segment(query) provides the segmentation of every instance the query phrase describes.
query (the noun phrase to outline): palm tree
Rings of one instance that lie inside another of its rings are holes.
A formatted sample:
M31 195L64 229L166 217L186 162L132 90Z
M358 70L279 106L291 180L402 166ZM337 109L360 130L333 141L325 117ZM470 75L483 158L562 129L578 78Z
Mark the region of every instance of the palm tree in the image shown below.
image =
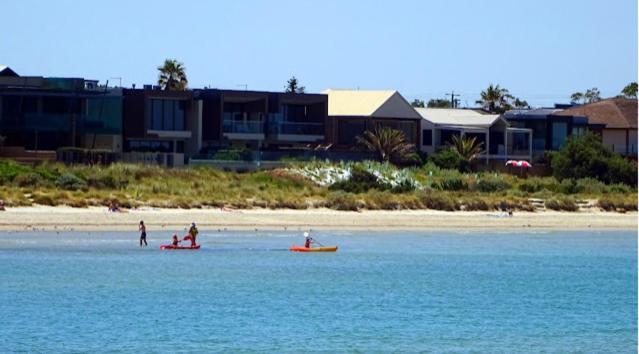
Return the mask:
M452 138L452 143L451 147L466 163L470 164L474 160L483 152L483 142L477 142L475 137L462 137L455 135Z
M159 72L158 83L164 90L177 91L182 91L187 88L188 82L183 64L174 59L166 59L163 65L157 68Z
M486 90L481 92L480 96L480 100L475 101L477 104L481 104L483 108L491 112L496 113L502 113L512 108L509 102L513 97L508 90L497 85L490 84Z
M405 134L402 131L376 125L372 131L370 130L365 131L362 136L357 136L357 142L365 147L370 151L377 152L381 161L388 161L394 164L400 164L408 160L411 154L413 153L415 146L407 142Z

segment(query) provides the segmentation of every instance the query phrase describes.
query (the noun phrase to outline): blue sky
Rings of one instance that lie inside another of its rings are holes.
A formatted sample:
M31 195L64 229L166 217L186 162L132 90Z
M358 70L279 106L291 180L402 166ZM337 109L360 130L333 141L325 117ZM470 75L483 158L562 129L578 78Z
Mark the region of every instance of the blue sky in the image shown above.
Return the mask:
M185 64L191 87L207 86L234 89L270 90L281 90L290 76L295 74L311 93L330 88L397 89L409 100L442 97L452 89L461 94L461 105L473 105L482 90L492 82L508 88L511 93L537 106L566 101L572 92L598 87L604 97L615 95L628 83L637 79L637 2L633 0L589 0L483 1L479 0L433 1L362 1L349 0L295 1L118 1L51 1L12 0L3 2L0 26L0 63L10 66L21 75L70 76L98 79L102 82L114 77L122 77L123 85L151 83L157 79L156 67L166 58L176 58Z

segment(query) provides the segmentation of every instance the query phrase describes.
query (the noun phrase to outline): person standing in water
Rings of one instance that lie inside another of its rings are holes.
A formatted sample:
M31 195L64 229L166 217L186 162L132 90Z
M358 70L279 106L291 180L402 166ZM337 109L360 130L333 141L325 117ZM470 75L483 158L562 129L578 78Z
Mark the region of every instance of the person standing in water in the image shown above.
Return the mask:
M143 221L140 221L139 227L140 235L140 248L144 242L144 246L148 246L146 239L146 228Z
M186 240L190 240L191 242L191 247L195 247L196 245L196 238L199 232L196 226L195 222L193 222L190 227L188 231L188 235L183 239Z

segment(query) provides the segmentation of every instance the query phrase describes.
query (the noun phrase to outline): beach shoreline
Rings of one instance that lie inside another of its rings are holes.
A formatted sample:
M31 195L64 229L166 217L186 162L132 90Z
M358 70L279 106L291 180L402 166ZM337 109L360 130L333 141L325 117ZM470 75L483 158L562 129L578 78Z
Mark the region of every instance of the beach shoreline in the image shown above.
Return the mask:
M515 212L511 218L502 213L486 211L462 211L450 212L430 210L370 211L351 212L322 209L291 210L287 209L244 209L240 210L220 209L176 209L144 208L112 213L101 207L82 208L36 206L12 208L0 213L0 231L136 231L140 220L144 220L149 231L177 231L185 229L191 222L196 222L201 230L255 230L260 231L275 230L290 231L311 229L328 230L384 231L388 230L427 231L433 230L486 231L501 231L522 229L549 230L637 230L637 212L619 213L597 211L563 212L549 211L527 212Z

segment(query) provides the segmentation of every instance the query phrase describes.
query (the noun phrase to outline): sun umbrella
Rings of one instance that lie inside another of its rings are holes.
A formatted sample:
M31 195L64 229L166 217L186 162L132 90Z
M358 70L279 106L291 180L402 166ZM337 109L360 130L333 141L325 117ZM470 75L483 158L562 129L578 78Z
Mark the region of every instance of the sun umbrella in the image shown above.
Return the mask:
M517 166L518 161L513 160L509 160L504 164L507 166Z
M517 164L518 166L523 168L524 167L529 168L533 166L528 162L524 160L521 160L517 162Z

